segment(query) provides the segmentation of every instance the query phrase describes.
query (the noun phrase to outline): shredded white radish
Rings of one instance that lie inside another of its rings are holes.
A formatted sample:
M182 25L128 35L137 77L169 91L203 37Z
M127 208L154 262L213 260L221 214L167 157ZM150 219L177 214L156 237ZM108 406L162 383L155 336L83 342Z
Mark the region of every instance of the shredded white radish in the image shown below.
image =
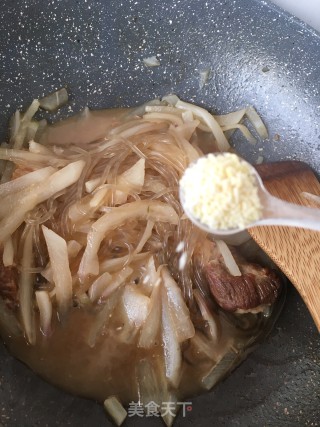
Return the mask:
M224 260L224 262L231 275L236 276L241 276L242 274L231 252L229 248L225 242L221 240L216 240L216 244Z
M54 283L56 291L56 296L59 314L64 315L72 305L72 278L69 264L67 244L64 239L53 231L42 225L42 229L48 250Z

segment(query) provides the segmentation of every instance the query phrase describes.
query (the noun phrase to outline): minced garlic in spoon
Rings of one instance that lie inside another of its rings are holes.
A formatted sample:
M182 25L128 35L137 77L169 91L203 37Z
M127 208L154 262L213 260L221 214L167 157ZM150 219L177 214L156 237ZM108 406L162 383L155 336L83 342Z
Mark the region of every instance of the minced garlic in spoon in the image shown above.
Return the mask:
M285 225L320 230L320 210L303 207L286 202L270 195L264 187L261 179L255 168L235 154L229 153L213 153L200 158L186 169L180 181L180 199L186 214L192 222L202 229L215 235L231 235L250 227L260 225Z

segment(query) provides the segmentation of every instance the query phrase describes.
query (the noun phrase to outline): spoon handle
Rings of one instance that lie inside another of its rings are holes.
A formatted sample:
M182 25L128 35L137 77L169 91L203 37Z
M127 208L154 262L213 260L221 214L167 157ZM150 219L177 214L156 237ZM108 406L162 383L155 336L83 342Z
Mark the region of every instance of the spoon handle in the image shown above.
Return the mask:
M297 227L313 230L320 231L320 209L311 208L287 202L268 194L265 195L264 206L263 219L259 221L259 225L279 225Z

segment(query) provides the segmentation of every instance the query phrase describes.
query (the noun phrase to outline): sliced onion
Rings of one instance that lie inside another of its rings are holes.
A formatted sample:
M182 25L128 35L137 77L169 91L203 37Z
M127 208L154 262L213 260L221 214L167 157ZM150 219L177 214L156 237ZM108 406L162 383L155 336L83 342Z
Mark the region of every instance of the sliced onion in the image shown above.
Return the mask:
M207 70L200 71L199 76L199 87L200 91L204 87L208 80L210 75L210 69L205 69Z
M21 124L28 124L33 117L39 109L40 103L37 99L34 99L26 111L23 115L21 120ZM22 147L15 146L15 148L20 148Z
M216 346L201 333L202 332L197 331L194 336L190 340L188 350L184 353L184 357L186 357L190 363L196 365L200 363L211 362L215 360L216 354Z
M122 132L117 136L120 138L127 139L133 136L141 135L142 134L153 131L162 129L164 127L164 123L158 123L160 124L155 123L141 122L137 125L133 126L130 128Z
M154 226L154 222L150 220L146 222L148 223L147 224L143 234L134 252L137 254L142 250L144 246L151 236L152 235L152 231Z
M166 290L169 309L175 333L179 343L181 343L186 340L194 336L195 332L194 326L191 320L189 310L186 305L181 291L179 287L175 281L172 277L167 267L164 267L161 272L161 275L163 279L164 286Z
M26 174L20 177L2 184L0 186L0 197L2 198L7 195L23 190L29 186L40 182L47 178L51 175L57 170L50 166L48 167L42 168L32 172Z
M206 110L200 107L179 100L176 104L176 107L186 110L190 110L193 114L205 123L210 129L215 137L220 151L230 151L230 146L221 128L218 123L212 115Z
M123 256L123 257L108 259L100 262L100 272L109 271L107 272L112 273L122 268L127 264L133 262L140 261L146 258L149 254L149 252L144 252L142 253L136 254Z
M224 262L231 275L236 276L241 276L242 274L231 252L229 248L225 242L221 240L216 240L216 244L224 260Z
M145 159L141 158L131 167L120 175L116 180L116 185L128 186L128 191L129 192L125 193L121 191L116 191L114 195L114 204L122 204L126 202L128 193L133 190L139 192L140 192L144 184L145 176Z
M158 334L159 333L161 317L161 288L160 283L156 283L153 288L150 299L150 308L148 316L141 330L138 346L144 348L148 349L155 345Z
M62 167L68 165L68 161L64 159L60 159L56 157L39 154L32 153L24 150L3 148L0 147L0 159L9 160L14 163L19 165L23 165L30 166L28 165L45 166L50 165L54 167Z
M126 285L123 292L122 298L125 311L130 323L134 325L135 327L140 328L147 318L150 308L150 298L146 296L139 291L136 286L132 285Z
M71 240L67 242L67 249L69 258L75 258L79 253L82 248L82 246L78 241L74 240Z
M199 154L196 149L192 146L188 140L191 136L189 132L193 133L195 129L194 127L197 122L193 123L194 122L191 122L175 128L171 126L169 130L170 132L178 143L181 148L185 153L187 157L188 163L189 163L193 162L199 158Z
M136 375L138 382L139 398L142 404L145 405L150 404L151 401L158 405L159 413L164 402L170 402L168 387L168 383L165 374L165 367L163 355L158 355L154 357L142 358L138 361L136 369Z
M96 178L85 182L85 188L87 193L91 193L99 186L101 181L100 178Z
M166 425L168 427L172 427L174 421L179 409L178 405L177 401L178 402L176 394L173 390L170 390L166 402L169 402L170 406L170 410L167 410L165 406L161 408L161 415L162 419Z
M246 108L246 115L256 130L259 135L262 139L267 139L268 137L268 133L267 129L262 120L256 111L252 106Z
M105 299L109 297L114 291L118 289L124 285L127 278L133 273L133 269L129 267L124 267L116 276L112 282L106 284L104 291L102 293L101 298Z
M42 332L45 336L49 336L51 334L51 330L52 308L52 303L48 292L44 290L40 290L35 292L36 299L40 314L40 327Z
M228 114L222 115L215 115L214 117L221 127L225 127L234 125L239 123L244 117L246 113L246 109L242 109Z
M143 116L143 119L146 120L154 122L162 122L166 121L173 124L173 125L178 126L183 124L183 122L182 118L175 114L169 113L160 113L154 112L152 113L148 113Z
M258 156L258 157L255 163L256 164L258 165L263 163L264 159L264 157L262 156Z
M158 271L156 270L154 258L153 256L150 256L145 266L145 269L143 277L142 283L139 284L139 286L147 296L151 295L154 287L158 285L161 281L160 274L161 268L158 269Z
M233 366L237 364L238 355L232 351L230 351L224 355L218 363L211 368L208 374L203 377L202 382L202 386L207 390L209 390L221 380L229 373Z
M7 240L4 242L3 255L3 263L4 267L12 266L14 261L14 249L13 242L11 236L9 236Z
M33 140L34 140L35 137L39 127L39 122L35 121L30 121L30 122L28 125L26 135L26 140L27 142Z
M220 333L218 324L218 320L217 316L216 319L213 314L210 310L206 303L204 298L198 289L196 289L192 292L194 293L194 297L197 303L203 318L208 323L210 335L211 340L215 343L218 343L220 338Z
M12 198L11 202L11 206L14 211L11 215L8 216L0 222L1 233L0 242L4 242L23 222L27 213L32 210L35 206L51 197L55 194L68 187L78 180L84 167L85 163L82 161L76 161L78 162L71 163L62 169L56 172L40 183L36 186L32 188L30 192L26 192L26 194L20 195L18 199Z
M113 278L111 274L107 272L105 272L94 281L90 287L88 293L90 300L94 302L98 300L101 296L106 287L113 281Z
M42 224L42 229L46 243L49 255L53 276L53 280L55 287L59 315L64 315L72 305L72 278L69 265L67 245L66 241L60 236L43 225Z
M33 265L33 229L31 226L27 233L23 247L23 251L21 265L21 271L19 283L19 292L20 310L22 322L27 340L33 346L36 342L36 333L35 318L33 302L34 293L33 292L34 274L30 273L30 269Z
M43 145L38 143L33 140L30 140L29 143L29 152L32 153L37 154L41 154L47 156L52 156L54 155L53 151Z
M58 90L48 95L47 95L39 100L39 107L47 111L52 112L58 109L64 105L68 102L68 94L66 88L62 88Z
M87 343L91 348L95 347L99 337L101 335L104 328L107 327L113 312L115 308L119 303L120 295L121 290L117 290L107 299L102 307L98 313L95 313L95 317L93 322L91 323L90 328L88 334Z
M167 222L173 224L177 224L179 220L175 210L169 205L161 202L146 200L129 203L112 209L111 213L106 213L93 224L92 229L88 234L87 239L87 244L79 269L79 277L82 281L90 274L97 275L99 272L99 262L97 254L102 240L108 232L120 226L125 222L129 220L142 219L150 219L153 221Z
M171 94L164 96L162 99L163 102L165 102L170 106L176 106L176 105L180 100L177 95L174 94Z
M21 123L21 114L19 110L16 110L13 116L12 117L10 125L10 139L12 143L13 143L18 133Z
M233 124L235 125L226 126L222 127L223 131L225 132L230 130L239 129L247 140L248 140L248 142L254 145L257 141L253 136L247 127L241 124Z
M178 136L179 136L185 139L189 142L189 145L191 145L189 141L197 128L199 126L200 122L199 120L191 120L177 127L173 128Z
M41 271L42 278L43 276L49 283L54 284L53 277L53 273L50 262L49 262L44 270ZM55 292L54 293L55 295Z
M113 421L117 426L121 426L126 418L127 416L127 412L123 406L120 402L117 397L113 396L110 397L104 401L104 407L106 411Z
M145 107L145 112L148 113L161 113L172 114L177 115L181 117L183 113L182 111L177 108L169 106L159 105L153 106L149 105Z
M39 108L39 100L33 100L33 101L25 113L21 117L20 113L16 113L13 120L13 127L10 141L10 145L13 149L12 152L17 152L23 147L26 137L30 121ZM11 179L13 170L13 165L11 162L7 162L4 168L3 173L1 179L1 183L7 182ZM4 148L0 148L0 159L7 160L12 160L9 158L5 158L1 157L1 150L7 150Z
M169 306L168 301L167 293L165 287L162 290L162 337L165 359L166 376L168 380L173 387L178 387L180 380L181 369L182 363L182 358L180 346L175 330L175 325L172 319Z
M150 56L152 57L143 58L143 63L148 67L155 67L160 66L160 62L157 58L156 56Z

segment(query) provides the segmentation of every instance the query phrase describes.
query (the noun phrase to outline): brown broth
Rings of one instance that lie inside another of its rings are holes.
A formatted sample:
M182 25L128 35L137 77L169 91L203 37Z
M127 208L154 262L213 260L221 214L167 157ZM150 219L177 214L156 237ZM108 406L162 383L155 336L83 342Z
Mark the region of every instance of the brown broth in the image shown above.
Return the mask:
M7 337L2 329L3 338L11 353L48 381L74 394L102 401L111 395L117 395L123 404L139 400L139 381L137 377L137 367L142 359L154 360L158 358L163 361L163 349L160 335L156 344L149 351L137 347L138 333L130 339L130 325L126 324L121 310L115 310L107 325L97 339L95 346L90 347L88 340L90 330L96 321L96 309L91 306L73 307L61 323L56 317L53 322L53 333L47 338L41 332L37 317L37 339L35 345L28 345L24 337ZM179 400L203 392L201 380L211 367L230 351L239 352L239 361L247 345L253 342L263 329L268 320L261 315L242 315L246 326L239 329L236 318L219 311L216 314L220 325L221 337L214 350L215 362L195 352L190 354L190 344L184 343L182 347L183 356L182 377L176 395ZM63 145L72 143L82 145L104 138L109 129L121 123L121 119L131 110L128 109L113 109L96 111L79 115L46 127L39 139L41 143ZM129 334L124 341L124 328L129 328ZM213 142L209 136L206 141L206 145ZM224 370L221 377L228 371Z
M4 337L5 342L12 354L25 363L38 374L51 383L66 390L71 393L91 398L100 401L111 395L116 395L124 404L128 404L131 400L138 401L139 394L138 390L139 386L136 376L136 371L139 361L144 358L151 360L157 357L162 357L163 351L160 337L156 345L148 351L137 347L138 334L130 343L123 342L123 327L123 318L119 312L113 316L107 329L103 331L93 348L89 346L88 341L89 331L95 321L95 314L89 310L74 307L62 323L56 319L54 323L54 331L50 337L45 337L38 326L37 343L32 346L27 344L23 336L16 338ZM208 368L208 360L198 364L196 355L193 364L184 358L182 370L183 374L177 394L178 399L198 394L202 391L201 379ZM234 327L224 321L222 315L221 320L223 329L222 337L215 351L217 360L229 351L231 344L235 345L234 338L238 335L238 345L243 339ZM186 345L184 353L189 349Z

